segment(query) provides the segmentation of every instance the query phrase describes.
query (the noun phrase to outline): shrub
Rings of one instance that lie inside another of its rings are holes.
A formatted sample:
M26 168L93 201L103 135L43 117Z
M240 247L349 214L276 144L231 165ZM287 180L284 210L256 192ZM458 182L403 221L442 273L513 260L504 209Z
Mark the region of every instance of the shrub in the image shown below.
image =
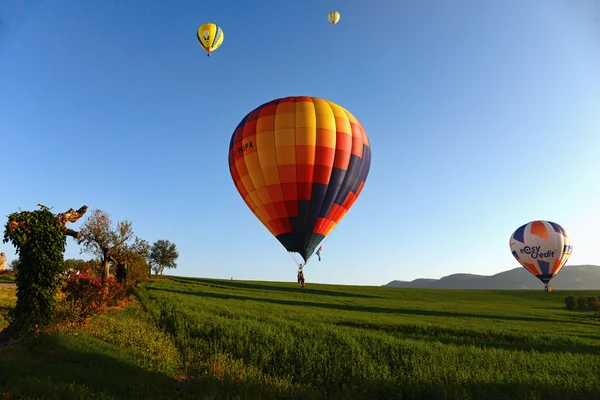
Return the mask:
M99 271L99 267L92 268L87 265L80 271L74 271L69 274L62 289L65 294L65 301L67 305L63 310L70 310L71 318L79 322L94 314L101 314L107 307L117 305L120 301L126 297L126 292L124 287L111 275L106 281L106 287L102 287L102 277Z
M592 297L589 301L589 305L592 310L600 313L600 296L596 297Z
M577 307L577 300L575 296L569 295L571 296L566 297L565 299L565 303L567 310L575 310Z
M10 214L5 229L3 242L10 242L14 245L19 256L18 270L15 281L17 288L17 300L14 312L14 316L8 329L4 334L7 337L36 332L50 322L51 317L55 303L54 298L57 290L60 286L60 274L64 265L63 255L66 244L65 227L59 223L57 216L52 213L48 207L40 205L41 209L32 212L26 211Z
M588 297L586 296L582 296L577 298L577 304L578 308L582 310L587 308L588 304Z

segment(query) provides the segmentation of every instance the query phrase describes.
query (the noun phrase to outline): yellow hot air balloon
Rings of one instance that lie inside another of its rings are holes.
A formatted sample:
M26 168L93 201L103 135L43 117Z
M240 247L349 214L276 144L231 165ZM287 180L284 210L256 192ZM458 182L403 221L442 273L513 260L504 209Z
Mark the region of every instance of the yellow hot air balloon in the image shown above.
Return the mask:
M328 19L333 25L337 24L340 19L340 15L339 12L335 11L332 11L328 13Z
M207 51L207 56L210 56L210 52L215 50L222 44L224 37L223 31L220 27L213 23L207 23L200 26L197 31L197 37L198 41L203 48Z

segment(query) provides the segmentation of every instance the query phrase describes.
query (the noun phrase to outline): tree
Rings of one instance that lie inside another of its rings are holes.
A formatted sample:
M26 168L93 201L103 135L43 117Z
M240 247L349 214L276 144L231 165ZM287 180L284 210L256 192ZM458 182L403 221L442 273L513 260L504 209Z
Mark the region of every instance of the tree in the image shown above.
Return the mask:
M164 268L176 268L177 265L175 261L179 255L175 244L170 242L169 240L162 240L162 239L155 242L150 250L150 254L149 258L153 266L156 275L160 274L162 275Z
M83 251L100 257L102 276L102 283L104 287L110 274L110 261L118 262L115 256L121 251L121 247L127 244L134 234L132 227L132 223L126 220L118 222L115 229L112 228L112 221L108 213L99 209L95 209L89 216L80 229L80 236L78 243L84 246Z
M60 280L64 265L63 255L66 244L66 236L79 237L79 233L66 227L67 222L75 222L85 214L88 206L84 206L77 210L70 209L66 212L54 215L47 206L39 204L40 209L35 211L24 211L10 214L5 229L3 243L10 242L14 245L19 256L18 269L15 281L17 288L17 301L14 313L14 317L9 326L2 336L10 336L30 333L42 328L49 323L54 309L55 296Z
M133 245L125 244L115 251L113 258L116 260L118 275L118 279L121 283L124 277L125 278L135 283L142 281L145 277L149 268L147 260L149 256L151 246L146 240L136 237Z
M88 261L87 261L80 259L65 259L64 262L64 271L74 270L79 271L83 270L83 267L88 264Z
M19 260L17 259L13 259L9 264L9 269L11 269L15 275L17 274L19 265Z

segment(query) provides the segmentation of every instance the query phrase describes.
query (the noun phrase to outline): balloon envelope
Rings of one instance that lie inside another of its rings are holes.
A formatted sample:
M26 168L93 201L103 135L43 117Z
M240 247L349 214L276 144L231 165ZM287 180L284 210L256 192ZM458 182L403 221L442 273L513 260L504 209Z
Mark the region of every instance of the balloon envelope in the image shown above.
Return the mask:
M553 277L558 274L561 269L566 263L572 252L572 245L567 230L560 225L556 223L548 221L537 220L521 226L511 235L509 244L513 255L518 262L525 268L544 283L548 284Z
M238 191L248 206L265 227L273 234L288 251L299 253L306 262L324 238L331 232L352 206L364 187L370 167L371 151L368 137L361 123L347 110L333 102L313 97L298 96L276 99L260 106L245 116L234 131L230 141L228 159L231 176Z
M338 23L340 19L340 15L339 12L335 11L332 11L328 13L328 21L335 25L336 24Z
M224 38L224 34L222 29L214 23L207 23L200 26L197 31L197 38L200 45L206 50L209 55L211 51L216 50L222 43Z

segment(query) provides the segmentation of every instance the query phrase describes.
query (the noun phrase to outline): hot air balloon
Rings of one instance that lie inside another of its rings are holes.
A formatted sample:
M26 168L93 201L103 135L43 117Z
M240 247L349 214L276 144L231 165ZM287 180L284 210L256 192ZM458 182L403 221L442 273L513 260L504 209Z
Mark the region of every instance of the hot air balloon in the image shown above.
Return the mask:
M340 19L340 15L339 12L335 11L332 11L328 13L328 20L334 25L338 23Z
M210 52L215 50L222 44L224 37L223 31L220 27L213 23L207 23L200 26L197 31L197 37L198 41L203 48L207 51L207 56L210 56Z
M371 149L367 135L361 123L347 110L333 102L314 97L297 96L275 99L260 106L249 113L243 118L233 133L230 142L228 159L231 176L238 191L247 205L264 226L275 236L288 252L300 254L305 264L319 245L332 231L356 201L364 187L370 167Z
M572 253L572 247L567 230L560 225L556 223L548 221L537 220L521 226L511 235L509 244L513 255L520 264L545 284L545 290L550 291L549 283L552 278L557 275Z

